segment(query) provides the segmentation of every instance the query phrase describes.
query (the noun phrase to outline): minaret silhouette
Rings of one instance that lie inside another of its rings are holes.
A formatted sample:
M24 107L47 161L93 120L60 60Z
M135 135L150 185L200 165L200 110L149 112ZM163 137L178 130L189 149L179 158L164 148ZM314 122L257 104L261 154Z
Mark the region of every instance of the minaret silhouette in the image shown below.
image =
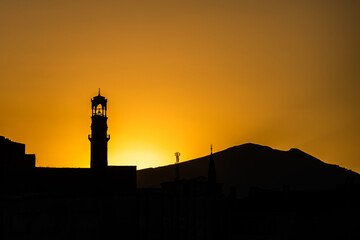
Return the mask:
M208 179L209 183L211 183L215 184L216 182L216 171L214 159L212 152L212 144L211 147L211 153L209 162L208 173Z
M106 169L108 164L107 157L107 143L111 136L107 134L107 99L100 95L100 88L99 90L99 94L92 99L91 98L92 108L92 113L91 120L92 118L91 129L91 133L88 137L91 143L91 160L90 165L91 169L98 170L102 170Z

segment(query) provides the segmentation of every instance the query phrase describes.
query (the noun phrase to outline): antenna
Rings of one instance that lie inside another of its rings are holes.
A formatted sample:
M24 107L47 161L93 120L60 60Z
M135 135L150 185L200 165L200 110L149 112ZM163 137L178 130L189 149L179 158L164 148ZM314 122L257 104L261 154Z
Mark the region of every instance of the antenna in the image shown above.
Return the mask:
M176 152L175 154L176 158L176 164L180 163L179 162L179 160L180 152Z
M179 172L179 162L180 152L176 152L175 154L176 158L175 167L175 181L179 180L180 175Z

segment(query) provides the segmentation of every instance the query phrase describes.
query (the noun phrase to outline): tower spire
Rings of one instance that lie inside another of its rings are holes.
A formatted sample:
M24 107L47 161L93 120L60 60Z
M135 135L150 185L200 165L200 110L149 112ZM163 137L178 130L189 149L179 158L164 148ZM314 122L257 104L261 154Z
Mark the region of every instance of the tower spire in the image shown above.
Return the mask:
M98 96L100 96L100 87L99 90Z
M208 172L208 180L211 184L215 184L216 182L216 171L214 159L212 152L212 143L211 145L211 151L209 163Z

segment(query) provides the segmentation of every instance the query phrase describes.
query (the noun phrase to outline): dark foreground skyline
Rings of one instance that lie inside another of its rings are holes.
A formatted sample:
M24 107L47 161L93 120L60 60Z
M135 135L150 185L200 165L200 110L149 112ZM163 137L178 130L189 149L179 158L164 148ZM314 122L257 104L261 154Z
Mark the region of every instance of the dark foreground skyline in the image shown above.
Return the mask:
M108 166L108 142L111 138L107 133L107 100L99 91L98 95L91 99L91 133L88 137L90 141L90 168L48 168L36 167L36 155L26 154L25 145L0 136L0 220L1 239L111 239L115 237L138 240L180 239L184 240L197 239L209 240L216 239L315 239L322 238L333 239L354 238L360 235L358 223L352 220L360 211L358 204L360 197L359 174L335 165L327 164L297 149L281 151L254 144L246 144L213 154L211 145L210 155L202 158L179 163L180 152L174 153L177 159L175 165L137 171L135 166Z
M281 239L356 239L360 234L356 218L360 210L358 204L360 196L359 174L334 165L325 164L319 160L296 149L286 152L252 144L247 144L209 155L203 158L179 164L177 172L174 165L160 168L140 170L135 173L137 167L111 166L99 169L57 168L35 168L35 156L26 154L24 145L0 137L1 169L1 235L3 239L113 239L115 235L120 238L141 240L160 239Z

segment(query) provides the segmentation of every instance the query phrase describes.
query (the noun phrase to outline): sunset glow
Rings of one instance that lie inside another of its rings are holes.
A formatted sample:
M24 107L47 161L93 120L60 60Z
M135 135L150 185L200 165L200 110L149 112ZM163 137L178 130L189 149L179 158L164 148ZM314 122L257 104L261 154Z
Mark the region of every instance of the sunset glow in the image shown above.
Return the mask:
M138 169L175 163L174 152L181 152L181 162L209 154L212 143L216 152L235 145L251 142L285 150L296 147L326 162L339 165L360 172L360 111L360 70L359 66L360 48L360 3L352 1L270 1L196 1L36 1L0 1L0 110L0 135L26 144L27 153L36 153L37 166L64 167L90 167L90 144L87 137L90 132L91 98L98 94L98 87L108 100L109 165L137 165Z

